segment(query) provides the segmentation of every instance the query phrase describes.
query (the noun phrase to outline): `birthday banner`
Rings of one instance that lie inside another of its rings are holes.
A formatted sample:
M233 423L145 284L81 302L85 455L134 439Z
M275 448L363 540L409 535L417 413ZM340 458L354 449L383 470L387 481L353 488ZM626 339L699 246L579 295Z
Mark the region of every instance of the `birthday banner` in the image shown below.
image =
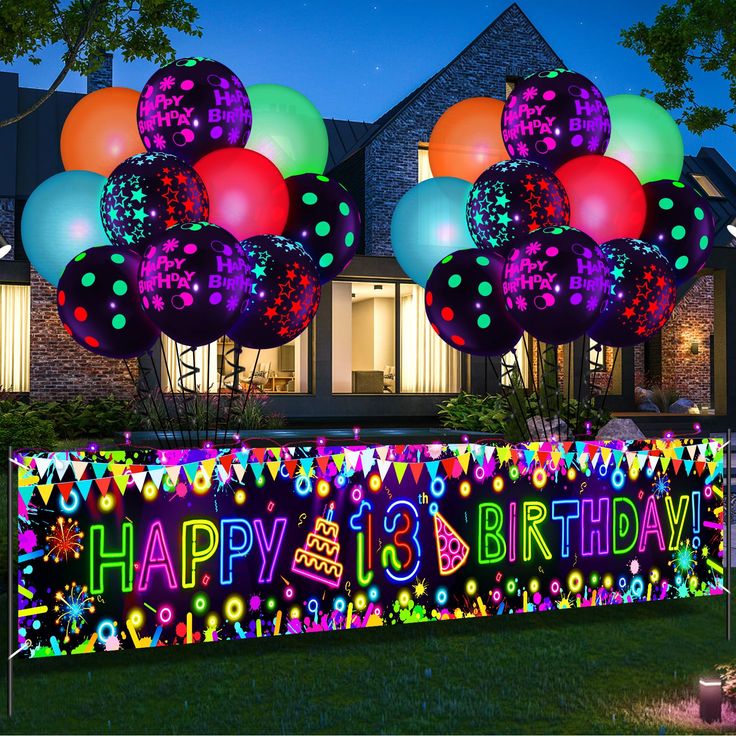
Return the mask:
M721 594L723 579L723 450L719 440L659 440L644 442L544 442L516 445L435 444L386 446L242 448L238 450L143 450L18 454L18 640L27 657L37 657L173 645L640 602Z

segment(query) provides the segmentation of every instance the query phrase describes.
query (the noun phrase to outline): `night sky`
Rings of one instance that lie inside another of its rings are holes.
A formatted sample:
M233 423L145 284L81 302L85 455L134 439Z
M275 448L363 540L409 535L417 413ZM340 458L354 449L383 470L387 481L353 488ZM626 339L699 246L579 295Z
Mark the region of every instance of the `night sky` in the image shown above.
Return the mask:
M176 54L212 56L232 67L246 84L269 82L289 85L305 93L325 116L372 121L447 63L509 5L507 0L486 3L463 0L390 1L337 3L328 0L247 2L240 0L194 0L200 10L203 38L175 37ZM619 30L639 20L652 21L660 2L620 0L613 4L578 0L562 3L523 0L519 5L568 66L591 77L606 95L627 92L638 93L644 88L657 89L657 78L649 71L646 61L618 44ZM683 130L686 153L696 154L701 145L714 146L736 166L736 135L724 127L698 138ZM48 54L39 68L23 62L13 65L23 86L46 87L60 69L58 52ZM114 84L140 88L155 68L147 62L124 64L116 57ZM716 74L698 76L698 86L705 100L715 105L727 97L727 84ZM86 83L78 76L71 76L61 89L83 92Z

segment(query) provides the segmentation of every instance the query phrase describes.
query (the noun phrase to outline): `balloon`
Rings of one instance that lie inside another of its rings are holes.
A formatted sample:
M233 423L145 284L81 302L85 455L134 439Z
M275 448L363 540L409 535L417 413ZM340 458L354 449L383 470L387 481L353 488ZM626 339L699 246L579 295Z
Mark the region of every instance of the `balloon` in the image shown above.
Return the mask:
M476 247L465 220L464 209L471 187L467 181L452 177L435 177L416 184L404 194L395 207L391 222L391 241L395 257L403 270L415 283L424 286L435 264L446 255L456 250Z
M634 172L642 184L661 179L678 179L681 175L684 158L684 145L678 126L669 113L652 100L636 95L622 94L612 96L607 98L611 121L611 136L606 155L623 163Z
M672 266L678 284L684 283L698 272L706 262L713 244L715 229L715 219L707 199L701 196L693 189L678 181L663 180L647 183L643 188L647 205L647 215L641 235L642 239L657 245Z
M588 335L601 344L613 347L628 347L639 343L649 338L662 328L670 316L675 306L676 290L675 278L668 262L658 247L640 240L624 238L610 241L601 245L601 249L608 260L612 284L609 298L598 319L588 331Z
M548 225L563 225L569 222L569 206L567 194L555 175L537 162L523 160L510 160L492 165L480 176L473 186L467 203L466 214L469 230L479 248L493 249L503 255L507 253L517 239L529 232Z
M53 285L57 284L66 264L81 251L94 245L110 245L101 221L99 204L105 182L104 176L88 171L66 171L55 175L41 183L31 194L23 210L21 225L22 242L29 261L43 278Z
M595 84L582 75L567 69L554 69L533 74L518 82L507 99L502 118L502 134L507 149L512 158L529 159L542 164L552 170L585 153L603 154L606 150L611 130L611 123L607 106L602 94Z
M144 311L163 333L178 343L194 347L210 343L222 336L238 317L239 311L251 288L250 265L244 256L237 240L229 232L213 224L203 222L177 225L153 237L141 263L138 286Z
M139 94L136 90L120 87L106 87L83 96L69 112L62 129L60 143L62 162L66 170L86 170L106 176L123 160L145 150L138 133L136 121L136 110Z
M277 347L291 341L304 331L312 320L319 306L320 294L319 274L311 258L299 243L280 236L264 235L247 239L241 245L249 260L254 264L251 297L243 307L237 320L226 334L240 345L255 349L265 349Z
M250 132L252 119L249 99L241 81L228 67L216 61L200 57L191 57L177 60L160 69L148 80L140 96L137 115L138 129L147 151L162 151L174 154L191 164L209 152L225 147L239 147L245 145Z
M285 237L298 241L312 258L317 266L321 284L328 282L342 271L351 261L360 238L360 214L357 204L343 185L322 175L303 174L286 179L289 195L289 215L283 233Z
M577 158L561 166L556 173L570 200L570 225L585 232L600 243L617 238L639 238L646 216L646 201L642 187L633 172L620 162L604 156L591 155Z
M274 164L257 152L245 149L230 148L210 153L195 164L195 169L204 181L210 199L210 221L228 230L239 240L262 234L281 234L288 215L289 195L284 179Z
M591 237L572 227L560 226L543 228L527 235L509 252L505 268L503 288L507 307L512 317L529 333L542 342L557 345L575 340L582 335L594 324L606 302L610 289L609 266L600 248Z
M73 339L87 350L104 357L124 359L137 357L150 350L159 338L160 332L143 312L137 287L137 280L141 257L132 251L122 251L113 246L97 246L83 251L70 260L60 277L57 294L57 309L64 328Z
M145 251L149 239L167 228L179 223L206 221L209 215L209 199L202 180L192 168L175 156L163 153L144 153L131 157L117 166L108 179L100 203L100 208L103 226L111 242L115 245Z
M486 356L502 355L512 349L521 338L523 330L509 315L503 295L503 273L506 259L497 254L468 250L460 250L444 257L434 268L427 282L425 297L425 307L428 319L435 332L448 344L463 352Z
M247 87L253 113L253 126L246 148L259 152L273 162L285 178L305 173L323 174L328 156L328 136L323 118L311 101L299 92L288 87L274 84L258 84Z
M452 176L474 182L488 166L508 158L501 132L501 117L505 103L501 100L485 97L474 97L459 102L447 109L437 121L430 136L428 150L430 167L434 176Z

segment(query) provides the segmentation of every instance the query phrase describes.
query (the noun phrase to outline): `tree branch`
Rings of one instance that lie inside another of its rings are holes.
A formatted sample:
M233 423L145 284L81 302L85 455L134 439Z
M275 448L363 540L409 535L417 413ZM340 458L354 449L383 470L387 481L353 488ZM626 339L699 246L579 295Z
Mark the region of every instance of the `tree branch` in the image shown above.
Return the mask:
M94 0L90 6L88 16L78 35L73 47L68 48L66 63L46 92L33 103L23 111L0 122L0 128L5 127L18 122L40 108L54 93L66 77L76 61L79 53L91 29L95 18L103 0Z

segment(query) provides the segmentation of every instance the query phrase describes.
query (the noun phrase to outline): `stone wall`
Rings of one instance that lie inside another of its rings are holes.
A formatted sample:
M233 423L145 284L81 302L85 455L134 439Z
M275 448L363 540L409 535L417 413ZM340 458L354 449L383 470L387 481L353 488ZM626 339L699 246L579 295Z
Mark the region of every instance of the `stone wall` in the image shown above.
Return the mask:
M366 255L391 255L390 224L393 211L400 197L418 181L418 142L427 142L435 122L448 107L466 98L477 96L488 96L505 99L507 79L522 77L539 70L559 66L563 63L518 7L513 4L426 88L378 134L365 150L365 229Z

